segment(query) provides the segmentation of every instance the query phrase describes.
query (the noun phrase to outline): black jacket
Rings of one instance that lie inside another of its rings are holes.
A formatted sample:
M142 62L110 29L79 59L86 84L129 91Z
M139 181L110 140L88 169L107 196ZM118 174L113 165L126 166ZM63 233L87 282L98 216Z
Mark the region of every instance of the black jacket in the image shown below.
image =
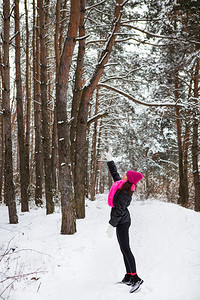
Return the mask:
M109 222L112 226L117 227L117 225L129 222L130 223L131 221L130 214L127 208L129 206L132 199L127 190L123 190L121 191L117 191L114 197L113 202L114 207L112 207L111 211L110 220ZM119 174L115 165L114 161L109 161L107 164L112 177L113 177L113 180L116 181L121 180L121 178Z

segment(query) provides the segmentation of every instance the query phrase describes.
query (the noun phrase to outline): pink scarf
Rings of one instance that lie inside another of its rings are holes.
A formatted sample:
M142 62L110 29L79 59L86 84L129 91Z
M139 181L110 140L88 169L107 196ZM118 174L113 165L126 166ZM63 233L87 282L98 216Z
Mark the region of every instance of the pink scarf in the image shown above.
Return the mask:
M113 207L113 202L114 196L117 190L121 188L126 181L124 180L118 180L120 181L116 181L111 187L108 195L108 205L112 207ZM131 189L131 191L134 191L135 190L135 186L136 185L132 184Z

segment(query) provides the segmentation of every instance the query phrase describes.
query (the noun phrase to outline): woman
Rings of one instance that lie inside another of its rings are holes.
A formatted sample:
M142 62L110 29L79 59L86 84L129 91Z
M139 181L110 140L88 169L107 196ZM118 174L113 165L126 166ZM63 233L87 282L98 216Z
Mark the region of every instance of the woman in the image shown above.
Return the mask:
M130 248L129 241L129 229L131 222L130 214L127 208L129 206L132 199L133 190L135 189L135 185L144 177L140 172L129 171L125 174L124 174L122 179L125 182L121 182L121 186L116 192L113 198L113 203L111 211L111 216L107 233L109 237L112 237L113 231L116 227L116 233L120 248L123 256L124 262L126 269L126 274L121 282L122 283L133 286L130 291L132 293L136 291L140 287L143 282L143 280L137 275L135 259ZM106 155L108 167L112 177L115 182L121 180L121 178L118 172L114 162L111 157L111 153L107 152Z

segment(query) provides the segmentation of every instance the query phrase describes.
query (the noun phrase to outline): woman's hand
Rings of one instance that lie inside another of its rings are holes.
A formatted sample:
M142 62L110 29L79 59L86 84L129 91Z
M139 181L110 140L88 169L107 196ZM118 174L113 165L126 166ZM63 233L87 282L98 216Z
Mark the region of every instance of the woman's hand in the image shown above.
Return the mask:
M112 153L112 149L110 146L107 152L106 151L104 155L106 160L108 161L112 161L113 160Z
M114 228L110 223L106 232L108 237L111 238L112 238L114 230Z

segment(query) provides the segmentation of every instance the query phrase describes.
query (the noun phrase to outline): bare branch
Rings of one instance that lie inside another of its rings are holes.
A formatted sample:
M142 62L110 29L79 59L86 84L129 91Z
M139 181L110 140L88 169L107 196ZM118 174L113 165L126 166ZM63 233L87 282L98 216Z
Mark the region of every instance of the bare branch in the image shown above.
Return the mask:
M160 159L159 158L159 162L163 162L171 164L177 167L178 169L178 165L171 161Z
M77 36L76 41L78 41L88 38L90 35L89 34L84 36L78 37Z
M123 6L130 0L124 0L124 2L120 5Z
M9 252L8 249L8 245L7 248L1 256L0 254L0 259L2 256L2 258L8 255L11 255L21 252L31 251L42 255L48 256L52 258L53 258L51 255L44 253L41 252L33 249L28 249L14 250L14 248L9 249ZM12 250L14 251L10 253L10 250ZM11 242L10 240L9 244ZM1 258L0 262L2 260Z
M10 250L9 247L9 246L11 242L14 238L15 237L11 238L7 245L7 246L3 254L4 255L1 255L0 258L1 256L3 257L0 259L0 263L2 259L6 254L7 256L7 252L8 254Z
M113 87L109 86L105 84L100 84L102 83L98 84L98 87L101 87L109 89L127 98L133 102L142 105L152 107L158 107L162 106L171 107L186 107L182 104L174 103L159 103L153 102L155 103L149 103L138 100L137 100L128 94L120 90Z
M41 103L37 101L32 98L30 98L31 101L41 106L42 104ZM48 107L48 110L53 112L55 110Z
M88 120L87 125L90 126L91 124L92 123L99 119L104 117L108 115L108 112L102 112L104 113L100 113L92 117Z
M10 39L10 45L12 41L12 40L16 38L15 37L19 34L19 31L15 33Z
M153 21L151 22L155 21L153 22L164 20L160 18L156 19L150 19L146 18L144 19L134 19L121 21L121 24L127 24L133 22L148 22Z
M84 8L87 10L89 10L102 4L106 2L106 0L104 0L100 2L91 6Z
M99 40L93 40L86 42L86 46L89 44L100 43L104 43L107 41L103 39Z
M2 296L6 291L7 290L8 290L10 286L12 286L15 281L14 279L9 285L5 287L5 289L1 292L0 296L3 300Z
M47 273L47 271L36 271L32 272L24 274L20 274L6 277L6 278L0 281L0 283L2 283L10 279L12 279L16 280L20 278L23 278L30 275L43 273Z
M183 42L184 43L189 43L187 42L198 44L200 44L200 42L194 41L195 40L190 40L186 41L185 39L178 38L175 36L167 36L155 34L144 30L139 28L132 25L127 24L124 23L120 25L124 27L128 27L130 28L138 31L148 35L149 36L162 39L169 39Z
M134 40L135 41L139 43L137 44L141 44L150 45L156 47L166 47L169 45L167 44L155 44L148 42L144 40L142 41L132 37L128 37L130 38L119 39L121 40L116 40L116 44L118 42L122 42L130 40Z

